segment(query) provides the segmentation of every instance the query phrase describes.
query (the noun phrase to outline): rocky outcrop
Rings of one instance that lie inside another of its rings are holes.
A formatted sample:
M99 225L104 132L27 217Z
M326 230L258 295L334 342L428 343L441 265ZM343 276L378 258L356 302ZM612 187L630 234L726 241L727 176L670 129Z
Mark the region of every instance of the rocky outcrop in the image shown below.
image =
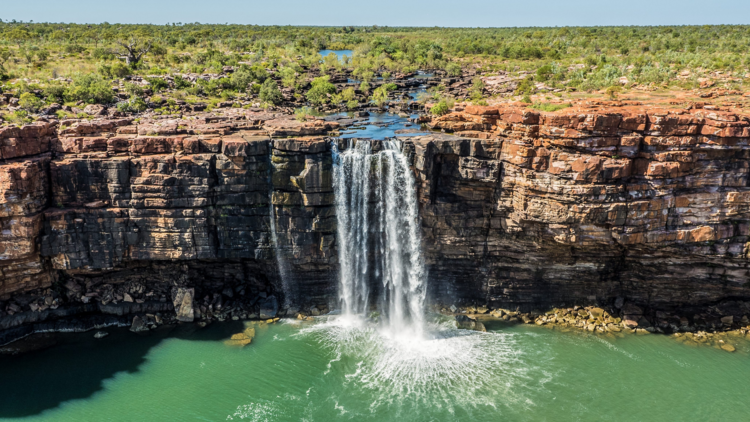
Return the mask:
M92 303L104 305L155 300L174 308L178 321L209 317L245 318L262 313L269 319L289 307L280 307L277 299L283 297L270 229L271 204L274 210L278 252L289 266L288 277L306 281L286 296L301 295L306 304L327 308L332 289L333 242L335 227L332 198L330 149L325 138L300 136L326 132L338 123L317 121L299 122L273 114L234 110L220 115L196 115L177 120L152 120L112 119L39 123L21 128L0 128L0 196L0 223L4 227L0 236L0 327L7 329L26 322L17 315L32 314ZM267 121L271 132L282 126L290 138L272 140L264 126Z
M336 220L331 175L331 139L325 137L341 123L319 120L298 122L287 115L231 108L219 114L195 114L176 119L105 119L89 121L40 122L20 128L0 128L0 330L12 330L79 315L140 315L145 327L167 317L176 320L267 318L325 311L334 305L337 273ZM656 309L694 314L712 309L737 321L747 312L750 295L748 251L750 224L749 152L750 118L738 112L706 109L670 110L641 106L616 107L591 104L546 114L518 106L473 107L432 120L433 127L454 133L402 138L417 177L423 240L432 299L443 305L484 306L521 311L579 305L612 306L616 299L639 308L647 318ZM642 316L628 314L637 324Z
M433 127L451 131L463 138L425 137L413 140L416 147L415 165L421 186L420 197L432 286L440 298L456 297L493 306L531 308L541 306L610 302L619 296L648 307L673 309L717 303L728 298L750 300L748 250L750 191L748 187L750 117L734 112L702 109L670 110L646 107L589 106L547 113L516 107L492 107L470 106L464 111L434 119Z

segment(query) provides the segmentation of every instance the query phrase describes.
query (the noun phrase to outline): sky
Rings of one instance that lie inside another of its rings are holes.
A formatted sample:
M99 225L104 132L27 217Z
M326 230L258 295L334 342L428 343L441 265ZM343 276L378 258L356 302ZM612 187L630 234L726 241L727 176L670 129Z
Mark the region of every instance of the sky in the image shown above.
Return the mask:
M750 24L750 0L630 0L624 1L602 0L377 0L373 1L339 0L131 0L122 1L101 0L1 0L0 19L45 22L100 23L145 23L160 24L182 22L259 24L258 25L343 25L492 27L628 25L688 25L711 24Z

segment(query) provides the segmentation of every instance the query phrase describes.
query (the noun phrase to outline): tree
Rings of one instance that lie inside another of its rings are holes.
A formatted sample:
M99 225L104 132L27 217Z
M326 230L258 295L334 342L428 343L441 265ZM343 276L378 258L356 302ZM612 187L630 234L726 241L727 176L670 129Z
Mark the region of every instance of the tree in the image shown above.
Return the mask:
M31 38L32 36L28 29L20 27L16 27L5 35L10 39L14 40L20 49L21 43Z
M262 84L259 94L259 98L263 101L275 105L280 103L283 98L282 94L278 87L277 83L273 79L269 78Z
M451 76L460 76L462 72L460 65L452 62L447 65L445 69L448 75Z
M618 94L623 89L619 86L614 85L609 87L605 90L606 95L612 100L617 100L618 96Z
M112 102L114 95L109 82L104 80L98 75L90 73L86 74L80 74L75 76L71 84L65 94L66 99L73 101L81 101L92 104L95 103L104 104Z
M325 104L328 100L328 97L336 92L335 85L329 82L330 77L327 75L316 78L314 78L311 84L312 86L310 90L306 93L307 98L312 104L317 105Z
M472 81L472 86L469 90L470 98L475 101L481 100L483 96L484 88L485 90L485 85L481 77L476 76Z
M5 64L13 55L12 51L8 49L2 49L4 50L0 50L0 71L4 70L4 66Z
M379 106L377 107L382 107L388 100L388 93L393 90L397 89L397 85L393 83L389 83L380 86L374 90L372 98L374 102Z
M43 101L33 94L29 92L26 92L20 95L18 106L22 109L31 112L36 112L44 105Z
M445 114L449 112L449 108L447 104L445 100L441 100L430 109L430 111L433 115L440 116Z
M132 36L128 41L115 41L119 48L112 50L111 53L121 59L124 59L129 66L136 66L147 53L151 50L152 46L151 41L146 41Z

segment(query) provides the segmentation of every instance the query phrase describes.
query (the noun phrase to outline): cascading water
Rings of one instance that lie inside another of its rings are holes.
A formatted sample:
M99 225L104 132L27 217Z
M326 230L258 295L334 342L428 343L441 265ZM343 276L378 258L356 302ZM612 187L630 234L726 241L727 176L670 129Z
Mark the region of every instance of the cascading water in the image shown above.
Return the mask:
M274 254L277 265L278 275L281 283L285 298L284 303L285 308L291 306L291 288L289 280L287 264L283 254L283 250L280 246L276 226L276 213L275 206L273 202L273 176L274 166L271 158L272 152L269 155L269 168L268 172L269 188L268 194L269 206L269 215L270 225L269 229L271 236L271 242L274 249ZM274 150L270 147L269 152Z
M512 337L503 334L483 333L457 329L453 318L425 312L426 276L422 253L415 182L400 141L337 140L332 146L333 160L333 185L336 203L337 227L337 248L339 256L339 296L342 316L327 316L322 321L300 331L300 336L312 336L332 352L326 375L336 367L347 372L342 382L349 388L367 390L372 409L400 409L402 419L409 419L415 403L445 409L452 414L457 410L450 403L455 400L455 388L462 392L461 407L465 409L496 405L491 397L500 395L507 400L515 400L514 392L506 385L498 392L493 374L506 372L520 353L512 347ZM375 318L372 311L378 311L382 317Z
M400 141L381 141L382 149L373 153L373 142L349 140L346 150L340 152L334 143L333 150L334 160L333 177L338 227L338 246L340 266L339 282L342 313L346 316L366 316L371 309L370 299L373 293L380 293L376 304L390 333L403 334L411 338L421 338L424 333L425 274L418 221L418 210L414 179ZM379 286L379 291L370 292L369 285Z

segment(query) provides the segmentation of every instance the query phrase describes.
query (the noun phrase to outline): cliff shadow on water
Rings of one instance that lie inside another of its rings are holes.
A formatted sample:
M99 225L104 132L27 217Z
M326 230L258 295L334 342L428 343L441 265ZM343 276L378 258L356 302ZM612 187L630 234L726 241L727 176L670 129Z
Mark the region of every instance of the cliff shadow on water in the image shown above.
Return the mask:
M144 334L136 334L123 329L108 329L109 335L101 339L94 339L92 333L58 333L38 334L24 339L20 347L43 348L39 350L14 356L0 356L0 372L5 380L14 381L0 383L0 418L14 418L34 416L55 408L70 400L87 399L104 390L106 381L114 378L119 373L137 373L148 360L149 353L169 338L187 341L218 341L228 338L231 334L242 330L243 325L240 321L219 324L214 324L204 329L194 324L165 326Z

